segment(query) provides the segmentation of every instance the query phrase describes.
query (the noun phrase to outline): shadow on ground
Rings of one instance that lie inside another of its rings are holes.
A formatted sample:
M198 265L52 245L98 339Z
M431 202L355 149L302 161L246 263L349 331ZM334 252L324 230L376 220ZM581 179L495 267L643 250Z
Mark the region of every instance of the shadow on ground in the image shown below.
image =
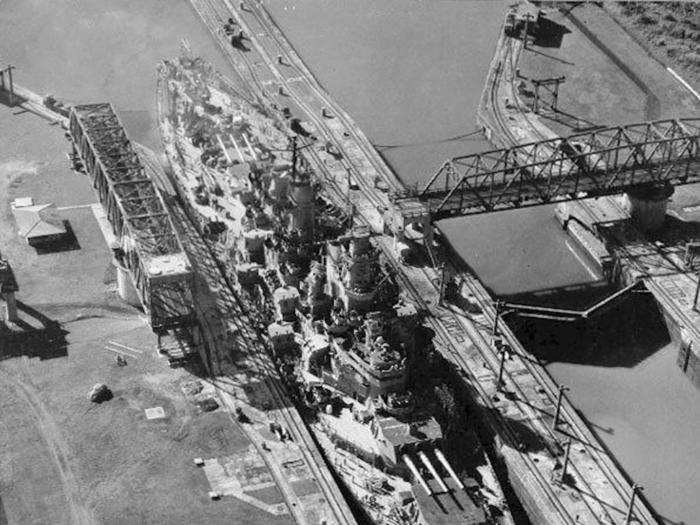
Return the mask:
M81 247L71 226L69 221L65 220L62 222L67 232L61 238L50 242L45 242L39 245L34 246L35 249L38 255L42 255L52 253L57 253L67 251L79 250Z
M534 35L533 45L546 48L560 48L565 34L571 33L570 29L564 25L556 22L545 17L540 17L538 20L538 28Z
M66 336L69 332L57 321L50 318L24 303L17 301L18 310L23 314L12 329L3 324L0 328L0 360L18 356L37 357L43 360L66 356L67 352Z

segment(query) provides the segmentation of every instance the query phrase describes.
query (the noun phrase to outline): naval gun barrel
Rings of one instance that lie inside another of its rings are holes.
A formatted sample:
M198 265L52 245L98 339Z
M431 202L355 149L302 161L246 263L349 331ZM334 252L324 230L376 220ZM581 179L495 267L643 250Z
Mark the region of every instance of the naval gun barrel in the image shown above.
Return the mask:
M460 489L465 489L463 484L453 469L440 449L435 448L434 452L436 456L450 475Z
M430 472L444 493L450 491L437 471L427 456L423 451L419 451L418 455L420 459Z
M404 454L402 455L402 459L414 476L419 482L425 491L429 496L432 496L432 491L426 482L423 478L415 465L411 459L411 458Z

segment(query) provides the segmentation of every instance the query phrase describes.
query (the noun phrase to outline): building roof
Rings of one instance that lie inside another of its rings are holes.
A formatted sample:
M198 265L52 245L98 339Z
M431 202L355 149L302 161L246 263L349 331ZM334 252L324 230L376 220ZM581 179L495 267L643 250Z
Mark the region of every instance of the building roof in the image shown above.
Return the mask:
M29 240L48 236L61 235L66 234L66 228L63 220L58 214L54 204L26 205L26 199L18 199L12 205L12 212L16 221L19 235Z

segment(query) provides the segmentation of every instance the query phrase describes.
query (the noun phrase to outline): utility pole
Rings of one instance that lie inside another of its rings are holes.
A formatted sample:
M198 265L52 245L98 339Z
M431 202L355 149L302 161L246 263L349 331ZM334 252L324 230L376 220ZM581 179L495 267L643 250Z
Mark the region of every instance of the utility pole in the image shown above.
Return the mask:
M556 112L558 108L559 85L565 81L565 76L560 77L540 79L531 79L530 81L534 87L533 113L539 113L540 109L540 93L539 88L542 87L549 91L552 96L552 101L549 108ZM553 85L553 89L549 87Z
M446 273L445 264L444 262L440 264L439 269L440 273L439 294L438 305L442 305L444 299L445 291L445 275Z
M564 484L566 477L566 473L570 457L571 439L569 438L566 442L565 454L561 473L560 478L560 482Z
M629 525L632 519L635 500L638 492L644 490L644 488L636 483L634 483L632 487L632 492L626 517L625 521L625 525Z
M2 88L5 89L5 73L7 73L9 88L8 92L9 94L9 105L14 107L14 87L13 80L12 71L16 67L12 65L8 65L4 70L0 70L0 79L2 82Z
M497 380L497 391L502 391L503 381L503 375L504 371L506 354L509 353L508 350L510 348L507 344L503 344L501 339L499 337L494 339L494 345L499 352L499 370Z
M495 337L498 335L499 331L498 325L500 316L504 307L504 302L498 299L495 303L495 315L493 324L492 329L492 336Z
M569 390L569 388L563 385L559 385L559 389L555 414L552 426L552 430L556 430L559 420L560 413L564 392Z
M529 24L530 20L531 20L535 17L530 13L526 13L524 16L525 22L524 26L522 40L523 38L523 49L527 49L528 38Z

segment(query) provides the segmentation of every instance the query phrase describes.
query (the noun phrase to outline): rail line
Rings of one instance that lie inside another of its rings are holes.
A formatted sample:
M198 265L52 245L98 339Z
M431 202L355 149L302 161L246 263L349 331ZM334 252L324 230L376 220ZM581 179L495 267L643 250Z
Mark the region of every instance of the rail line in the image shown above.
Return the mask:
M452 339L443 324L436 318L430 316L430 325L440 334L445 346L460 367L470 373L474 379L473 384L480 392L482 398L489 399L488 393L483 390L458 350L453 347ZM384 243L380 243L381 248L386 258L401 277L404 286L421 307L429 312L429 306L410 280L405 274L393 255L390 248ZM548 480L547 474L540 471L532 459L524 455L532 472L537 474L537 480L543 490L547 493L551 503L559 509L573 524L573 518L563 506L560 500L552 490ZM363 190L364 196L376 205L380 201L376 197L375 193L368 185L364 177L358 176L357 180ZM470 336L473 340L476 334L481 340L481 344L475 344L493 374L497 373L494 365L486 354L480 348L486 342L476 329ZM315 114L305 104L295 100L312 118ZM326 125L314 118L316 125L331 136ZM334 185L337 193L342 195L342 191L332 177L327 177ZM508 436L513 443L517 443L517 437L508 429ZM326 165L316 156L317 163L319 168L326 171ZM278 78L289 89L283 76L278 74ZM345 122L349 129L355 128L352 124ZM344 150L343 145L338 142L339 149ZM424 272L427 278L431 280L428 274ZM261 29L267 29L264 25Z
M377 192L360 173L355 164L348 162L352 155L323 119L316 114L321 112L313 108L299 93L301 85L306 85L318 99L325 101L327 107L333 108L336 117L346 128L376 173L380 174L390 186L397 187L397 182L393 175L387 176L387 168L383 161L375 159L376 153L355 131L354 125L320 87L312 85L313 76L298 65L303 64L264 9L249 1L245 13L252 17L261 35L269 35L277 50L276 54L286 60L285 67L294 67L303 74L304 82L292 82L277 70L269 57L269 53L256 38L251 41L265 61L276 81L306 114L315 126L317 132L334 144L342 154L342 168L355 174L365 200L381 210L388 202L377 196ZM469 364L456 347L453 339L439 318L430 317L430 322L443 341L453 360L473 379L471 383L485 401L491 398L479 382ZM535 463L526 453L521 455L550 501L571 524L575 520L559 498L550 480L551 471L540 464ZM495 377L498 365L496 355L484 349L491 346L478 328L462 322L452 311L450 316L467 330L485 365ZM492 300L473 276L460 271L458 273L469 290L478 300L482 309L484 320L493 321L496 313L491 305ZM334 175L315 149L311 147L306 149L314 165L330 184L326 189L333 193L338 202L344 202L343 189ZM405 287L422 308L430 308L402 268L395 259L385 239L379 244L387 259L397 272ZM544 388L550 405L556 397L551 378L542 376L539 370L529 364L527 358L521 358L522 365ZM572 416L573 407L565 400L561 414L566 422L582 436L587 437L591 436L589 429L580 427L577 415ZM250 77L262 95L266 95L265 84L261 81L248 57L243 51L239 55ZM233 8L228 0L223 0L229 10L251 37L255 34L250 24ZM510 366L504 368L505 378L514 385L522 399L526 398ZM604 503L597 502L602 512L597 514L584 494L585 504L596 519L602 514L611 520L610 515ZM218 25L212 28L211 23L207 24L220 41L224 19L220 14L214 19ZM571 465L571 470L594 496L590 486L575 465ZM502 425L512 443L518 443L517 435L506 425ZM550 432L545 436L540 436L546 446L550 437L558 444L557 434ZM422 269L426 280L435 285L427 270ZM518 408L525 416L533 416L519 404ZM625 498L617 483L615 487L624 503ZM506 329L506 336L515 342L514 335ZM365 222L369 222L360 209L360 218ZM207 2L212 9L212 2Z
M261 0L257 0L258 6L255 0L250 0L248 4L253 5L252 12L260 22L274 38L277 45L290 58L289 65L302 73L305 82L312 90L314 95L323 101L327 108L332 108L335 118L342 122L345 132L349 133L355 143L362 151L367 161L371 163L376 171L394 191L402 187L394 174L380 157L376 150L359 130L345 110L334 101L318 83L317 79L306 66L264 7ZM321 125L332 134L332 130L321 120ZM347 152L346 158L352 159L352 152ZM343 146L342 141L336 140L339 146ZM356 166L352 163L351 167L357 171ZM229 5L231 0L223 0ZM355 159L362 164L363 159Z
M313 107L304 99L303 94L294 94L301 91L301 87L306 87L311 91L311 95L321 100L326 107L333 107L337 119L343 124L343 128L352 135L355 141L377 172L383 175L386 183L393 182L394 178L385 173L386 167L372 156L369 151L377 153L360 138L348 116L326 94L321 87L315 84L313 75L305 69L301 60L288 43L265 10L254 2L248 2L248 8L245 12L253 16L263 34L271 36L278 55L285 58L286 67L292 67L302 74L304 82L299 82L294 85L283 75L269 58L269 54L257 39L252 41L255 46L280 84L294 101L312 121L317 131L328 139L342 154L341 163L345 171L352 173L368 199L380 210L388 203L383 203L376 196L355 163L351 162L353 155L325 121L324 117L318 116L322 109ZM241 25L250 34L257 34L242 16L232 8L229 0L223 0L236 15ZM314 147L305 149L318 163L326 166ZM246 56L242 53L244 59L251 68ZM362 159L356 159L359 163Z
M300 96L294 96L297 87L292 85L285 76L280 73L269 58L269 54L255 38L253 44L275 78L277 82L312 121L319 133L331 139L334 146L343 154L340 162L344 173L353 173L360 186L372 197L372 203L380 210L386 205L375 198L355 166L348 161L349 155L341 141L338 140L323 118L318 116L321 110L313 108ZM247 35L257 34L253 29L231 5L228 0L221 0L226 6L225 15L221 11L221 6L216 7L217 0L191 0L193 6L227 54L231 54L233 48L223 34L222 28L227 16L232 14ZM280 56L285 56L290 68L293 60L298 60L290 48L280 43L279 30L276 26L270 26L271 20L259 13L256 6L251 3L246 12L253 16L261 31L272 36ZM256 71L256 66L244 51L236 54L239 60L228 59L236 67L239 75L247 75L257 91L259 97L262 103L268 94L265 83ZM314 164L324 167L324 175L330 171L314 146L302 149L302 154L312 159ZM318 86L310 86L314 95L329 100ZM352 130L353 126L346 121L346 117L340 111L335 114L340 115L346 128ZM284 128L288 125L273 112L274 117ZM334 182L333 177L326 176L326 182ZM330 102L326 105L331 106Z
M608 450L592 433L588 427L583 425L573 406L565 396L562 400L560 418L580 435L592 437L601 446L591 446L587 448L592 458L623 502L627 501L629 494L627 488L629 480L625 479L621 480L619 475L626 476L621 468L616 464ZM507 80L511 85L512 98L525 121L529 124L529 130L541 140L549 139L541 131L529 118L527 109L522 107L517 91L513 74L516 70L517 64L518 43L508 42L507 58L510 62L510 75ZM497 101L497 94L498 82L494 82L491 88L491 104L497 125L513 146L519 144L502 112L501 108ZM553 380L541 367L533 365L525 358L523 364L533 376L537 378L540 384L545 385L550 402L554 402L558 394L555 390ZM467 284L475 295L487 296L482 286L469 279ZM655 515L643 497L638 500L637 508L642 509L651 516ZM572 461L571 466L577 474L577 479L584 483L590 490L590 486L578 467ZM494 321L496 314L495 309L489 304L483 311L490 321ZM509 328L502 323L502 330L508 333L510 339L515 341L515 336L511 333ZM590 212L589 207L583 200L577 202ZM554 439L558 440L555 432L550 432ZM463 273L459 275L469 275ZM591 490L591 494L596 493Z
M220 278L219 282L212 282L222 288L228 289L229 297L218 295L216 304L219 311L229 309L227 320L232 321L237 330L237 335L241 340L237 347L229 350L231 354L235 351L243 352L249 357L273 399L278 413L284 421L284 426L292 432L294 440L300 444L299 449L315 479L322 485L335 484L330 475L319 468L318 463L323 461L319 454L314 455L312 451L317 451L317 447L304 423L300 419L293 404L280 384L281 379L271 359L268 346L257 333L252 332L254 324L247 314L248 309L242 304L235 286L231 282L225 269L221 263L221 255L203 236L198 224L192 222L182 209L179 219L188 223L197 232L189 237L196 235L197 251L207 253L210 264L214 263L214 267L209 267L210 279ZM322 488L325 497L334 512L338 523L354 523L352 516L347 514L345 501L338 498L337 491ZM303 510L301 509L289 508L293 515ZM288 502L290 506L296 506L295 502ZM261 457L266 458L263 452Z
M284 420L285 426L292 431L295 441L303 443L299 448L308 466L318 483L335 516L338 523L354 523L354 519L339 491L308 429L296 410L280 382L281 380L269 353L268 345L260 338L259 334L251 334L252 321L244 322L248 317L235 287L231 282L227 273L221 262L222 256L202 235L201 225L185 214L189 223L193 225L198 233L200 241L215 264L223 281L218 285L227 288L233 299L233 303L225 306L233 308L235 314L227 317L233 321L243 342L238 349L244 351L256 363L259 372L264 372L261 376L265 378L264 383L274 400L279 413ZM231 56L231 48L221 31L226 19L210 0L197 1L192 0L192 6L208 27L236 70L240 75L240 66ZM245 64L255 84L260 87L262 83L248 60ZM302 510L289 508L294 513ZM249 350L256 350L254 355ZM289 502L290 506L297 504Z

